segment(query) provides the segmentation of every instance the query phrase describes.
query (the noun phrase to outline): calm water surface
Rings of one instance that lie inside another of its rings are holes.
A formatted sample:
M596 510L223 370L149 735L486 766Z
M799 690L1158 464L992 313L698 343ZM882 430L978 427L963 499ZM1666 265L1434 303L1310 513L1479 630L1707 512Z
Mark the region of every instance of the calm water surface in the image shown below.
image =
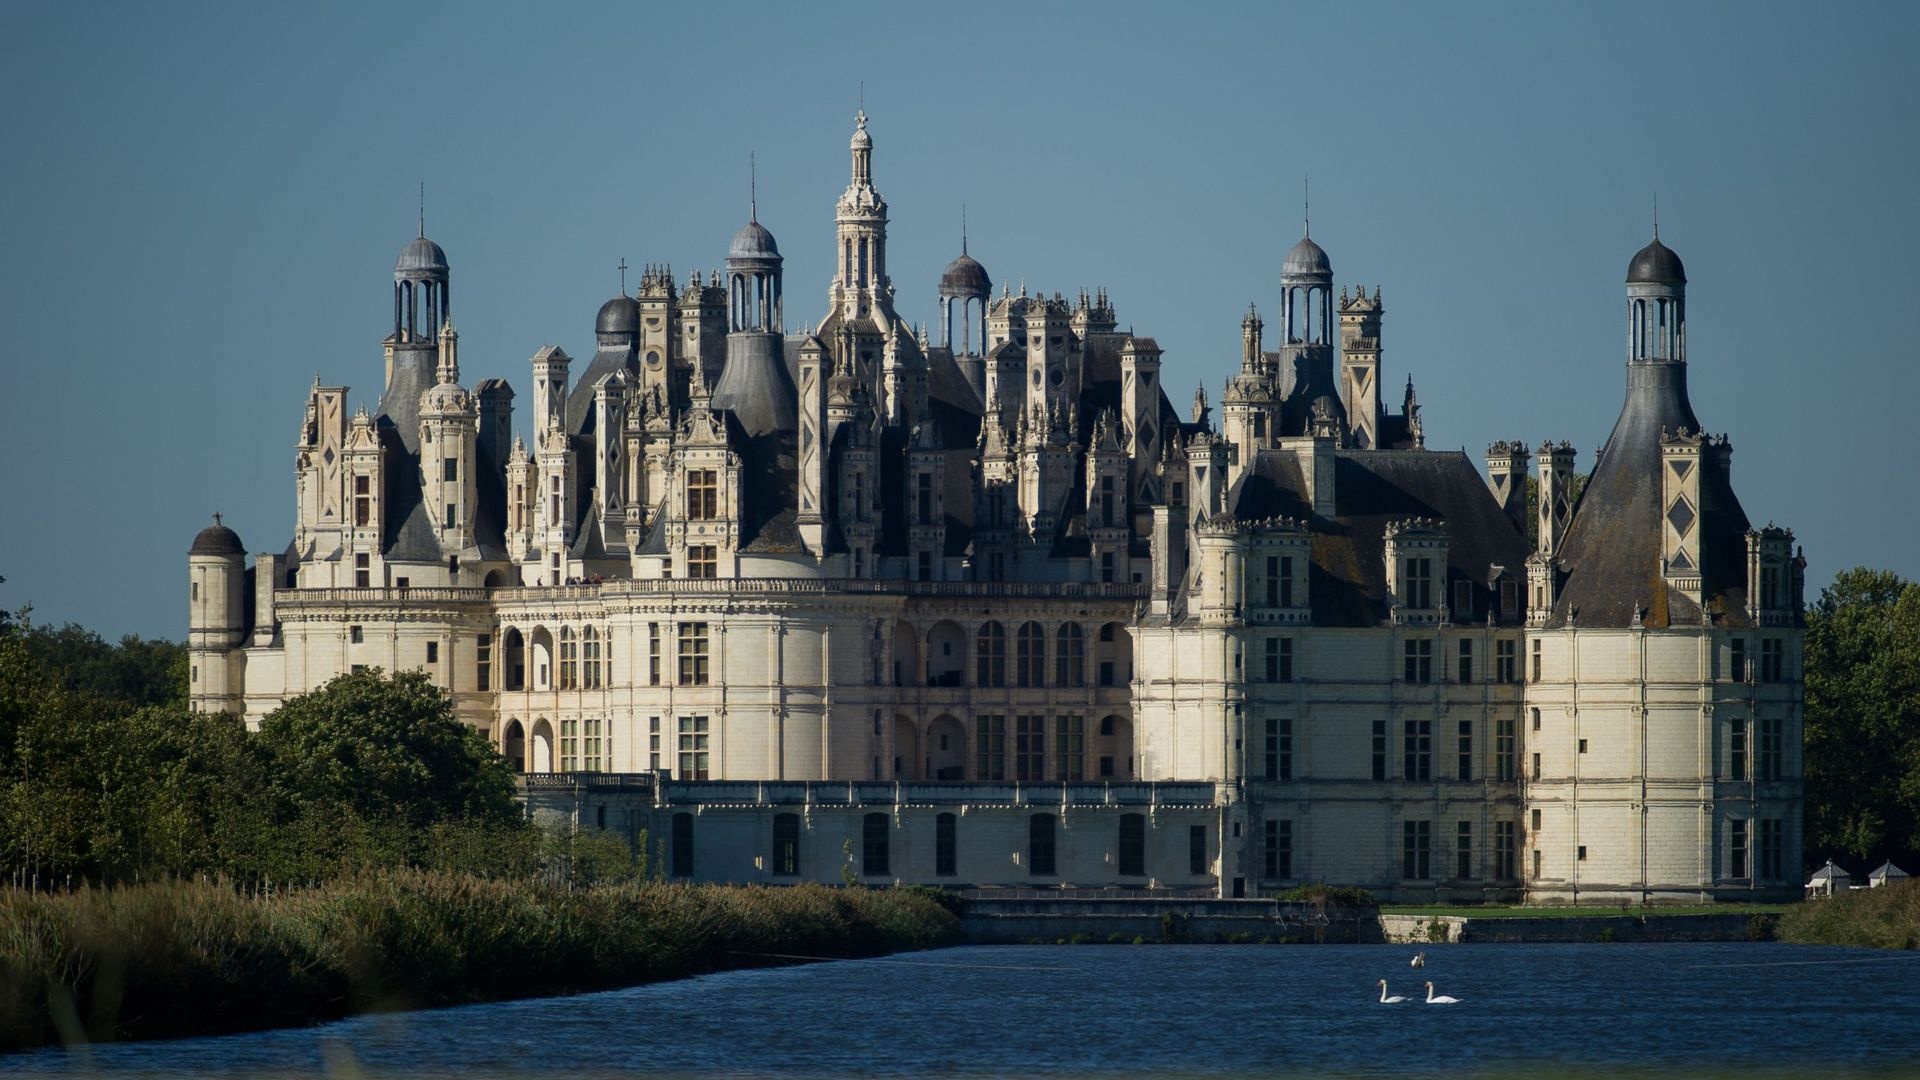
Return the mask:
M1320 1077L1536 1076L1920 1076L1920 955L1781 945L1603 945L1437 946L1423 972L1409 969L1410 948L1387 946L1107 946L983 947L723 974L614 992L354 1019L308 1029L0 1058L0 1074L26 1076L489 1076L649 1074L739 1077L781 1073L818 1076L1309 1075ZM1388 978L1395 992L1421 996L1415 976L1464 1001L1453 1006L1378 1005L1376 979Z

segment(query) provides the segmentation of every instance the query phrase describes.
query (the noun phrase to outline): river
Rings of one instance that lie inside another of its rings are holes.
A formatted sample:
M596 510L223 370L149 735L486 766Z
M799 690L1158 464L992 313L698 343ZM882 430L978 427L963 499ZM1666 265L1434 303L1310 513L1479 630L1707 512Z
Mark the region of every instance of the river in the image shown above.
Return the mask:
M1762 944L1590 944L1586 945L1457 945L1430 948L1425 969L1410 969L1413 948L1390 946L1032 946L980 947L735 972L590 995L362 1017L308 1029L34 1053L0 1059L0 1073L12 1076L433 1076L758 1075L1014 1077L1040 1075L1431 1077L1570 1075L1701 1077L1920 1075L1920 954ZM1417 999L1427 978L1459 1005L1378 1004L1378 979Z

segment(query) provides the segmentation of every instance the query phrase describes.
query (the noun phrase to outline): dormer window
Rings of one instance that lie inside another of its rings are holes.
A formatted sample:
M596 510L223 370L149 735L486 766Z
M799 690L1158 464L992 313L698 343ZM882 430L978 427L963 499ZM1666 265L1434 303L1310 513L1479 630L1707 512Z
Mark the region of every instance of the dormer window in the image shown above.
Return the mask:
M1432 560L1427 557L1416 557L1407 558L1401 592L1401 601L1403 606L1411 609L1424 610L1432 607Z
M718 497L717 470L707 469L696 469L688 471L686 491L686 515L689 520L712 520L718 518Z

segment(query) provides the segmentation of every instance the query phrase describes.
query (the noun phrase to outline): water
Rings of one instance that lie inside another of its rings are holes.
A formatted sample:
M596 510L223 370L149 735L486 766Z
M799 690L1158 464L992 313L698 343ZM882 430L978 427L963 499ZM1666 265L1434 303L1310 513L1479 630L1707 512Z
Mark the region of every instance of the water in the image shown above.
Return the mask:
M1387 946L1108 946L982 947L730 973L597 994L358 1018L307 1029L0 1058L0 1074L27 1076L504 1076L686 1075L740 1077L775 1073L820 1076L1300 1075L1317 1077L1612 1076L1920 1076L1920 954L1753 944L1448 945L1430 949L1425 970L1410 969L1411 948ZM1379 1005L1376 980L1385 977L1396 993L1423 996L1416 978L1464 1001L1453 1006Z

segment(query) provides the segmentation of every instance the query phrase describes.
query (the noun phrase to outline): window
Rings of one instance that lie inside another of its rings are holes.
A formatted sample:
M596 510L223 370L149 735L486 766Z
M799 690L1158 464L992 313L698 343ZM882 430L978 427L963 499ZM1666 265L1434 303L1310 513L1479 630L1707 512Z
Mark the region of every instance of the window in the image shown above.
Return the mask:
M955 876L957 872L957 816L952 813L940 813L936 819L935 876Z
M1406 682L1423 684L1432 682L1432 639L1408 639L1404 643L1404 678Z
M454 504L447 503L443 505L443 529L451 530L456 527L456 509Z
M1403 744L1403 779L1411 781L1426 781L1431 779L1431 720L1409 720L1404 723Z
M361 588L370 587L370 577L369 556L365 554L357 554L355 558L355 586Z
M1083 717L1078 715L1059 715L1055 721L1055 774L1057 781L1076 782L1084 779L1084 764L1085 726Z
M1473 730L1472 720L1458 721L1457 732L1457 778L1462 781L1471 781L1474 775Z
M1289 637L1268 637L1265 641L1265 677L1268 682L1284 683L1293 681L1293 640Z
M1577 751L1579 754L1583 754L1587 753L1588 745L1588 741L1583 738L1577 741Z
M1778 683L1784 680L1784 643L1781 639L1769 638L1762 641L1760 680L1765 683Z
M678 778L682 780L710 780L709 765L709 716L679 716L679 755Z
M1006 640L1003 625L996 621L990 621L983 625L977 635L976 666L976 686L996 688L1006 686Z
M570 718L561 720L559 743L560 768L562 772L573 772L579 769L579 720Z
M1536 639L1531 642L1530 665L1530 681L1539 682L1542 677L1543 642Z
M1207 828L1204 824L1196 824L1189 827L1189 872L1193 875L1202 875L1208 873L1209 866Z
M1537 781L1542 778L1542 767L1541 754L1536 752L1531 755L1531 779Z
M1587 857L1587 845L1578 845L1576 851L1576 861L1586 861Z
M694 875L694 843L693 814L685 812L674 813L671 824L670 851L670 874L677 878L688 878Z
M1496 778L1503 783L1515 780L1516 750L1515 722L1509 718L1496 721Z
M588 718L582 721L581 771L596 772L602 771L602 718Z
M1744 718L1732 718L1729 727L1729 774L1731 779L1742 780L1747 779L1747 732Z
M1401 604L1409 609L1424 610L1432 607L1432 559L1425 557L1411 557L1404 560L1405 576L1401 592Z
M351 644L359 644L363 643L363 629L361 625L354 624L349 626L349 639Z
M1771 610L1783 606L1780 595L1781 591L1781 572L1777 565L1769 564L1762 567L1761 574L1761 608Z
M1509 579L1503 579L1500 583L1499 589L1501 613L1503 619L1511 618L1518 614L1519 594L1518 585L1516 581Z
M658 772L662 767L661 722L659 716L650 716L648 720L648 731L649 769Z
M1403 878L1411 880L1425 880L1431 877L1431 821L1403 821Z
M685 686L704 686L709 684L709 643L708 624L704 622L684 622L679 624L679 684Z
M1747 670L1746 641L1742 638L1735 638L1730 641L1730 653L1729 676L1731 681L1743 683L1747 681Z
M1454 582L1452 609L1450 613L1451 620L1457 623L1465 623L1471 620L1473 613L1473 586L1470 580L1462 579Z
M561 504L562 495L561 490L561 480L559 476L554 476L550 478L549 491L549 515L548 520L550 524L557 524L560 520L562 515Z
M717 469L694 469L687 472L686 501L686 517L690 520L712 520L718 518L717 491Z
M1029 872L1035 876L1051 876L1056 873L1055 846L1055 815L1042 813L1030 816L1029 833Z
M1759 825L1758 848L1759 860L1758 877L1768 880L1778 880L1784 876L1784 840L1783 823L1781 819L1760 819Z
M1385 720L1375 720L1372 724L1372 778L1377 781L1387 779L1387 737Z
M1473 640L1466 638L1461 638L1458 643L1458 664L1457 674L1459 684L1470 684L1474 681Z
M1021 625L1016 636L1016 654L1015 685L1022 688L1040 687L1045 685L1046 637L1044 629L1038 622L1029 621Z
M1022 782L1032 782L1045 780L1045 717L1041 715L1020 715L1015 718L1015 780Z
M444 457L443 462L442 480L446 482L453 482L458 480L458 459L453 457Z
M1266 720L1264 774L1266 780L1293 780L1293 723L1290 717L1271 717Z
M492 647L492 634L482 634L477 636L476 651L476 682L478 691L487 691L491 689Z
M586 689L598 689L602 683L603 670L601 666L601 643L600 636L594 627L589 626L583 631L582 650L582 686Z
M1530 810L1530 830L1536 837L1536 844L1538 835L1542 830L1542 811L1537 808Z
M1496 642L1496 682L1504 684L1511 684L1517 680L1516 642L1511 639L1501 639Z
M1756 728L1758 740L1757 755L1757 779L1763 781L1778 781L1782 775L1783 742L1781 720L1776 717L1763 717L1756 720Z
M425 662L429 664L437 664L439 656L439 643L436 641L428 641L425 647Z
M1056 685L1065 688L1079 688L1085 686L1085 634L1080 624L1070 622L1061 625L1056 636Z
M1143 814L1129 813L1121 815L1118 824L1117 873L1124 876L1144 876L1146 872L1145 857L1146 818Z
M1499 880L1513 880L1517 875L1517 840L1515 823L1511 821L1495 822L1495 858L1494 879Z
M561 627L558 646L559 655L558 676L558 689L564 690L573 689L578 686L578 645L572 627Z
M356 675L365 673L367 669L367 665L363 664L353 664L351 667L351 673Z
M354 525L363 527L371 525L371 504L370 479L367 475L354 476Z
M661 682L661 652L660 629L658 623L650 623L648 628L649 638L649 685L658 686Z
M1467 821L1457 822L1456 845L1456 857L1455 878L1462 880L1472 879L1473 875L1472 844L1472 824Z
M1532 731L1537 732L1541 731L1541 711L1538 707L1530 709L1531 727Z
M862 876L884 876L889 874L889 836L890 824L888 815L881 813L868 813L863 817L862 840Z
M687 577L691 579L717 579L717 545L690 545L687 550Z
M933 525L933 497L932 477L930 473L922 472L916 476L916 523L924 526Z
M1731 819L1730 824L1730 835L1728 869L1728 876L1737 879L1743 879L1749 877L1749 846L1748 823L1745 819Z
M1001 715L981 715L976 718L976 781L1005 781L1005 760L1006 736L1005 717Z
M794 813L779 813L774 816L772 827L772 853L770 872L777 876L798 876L799 870L800 816Z
M922 550L917 553L917 579L923 581L932 581L932 556L930 551Z
M1292 878L1293 839L1292 820L1275 820L1269 819L1264 824L1263 853L1262 869L1265 877L1272 879Z

